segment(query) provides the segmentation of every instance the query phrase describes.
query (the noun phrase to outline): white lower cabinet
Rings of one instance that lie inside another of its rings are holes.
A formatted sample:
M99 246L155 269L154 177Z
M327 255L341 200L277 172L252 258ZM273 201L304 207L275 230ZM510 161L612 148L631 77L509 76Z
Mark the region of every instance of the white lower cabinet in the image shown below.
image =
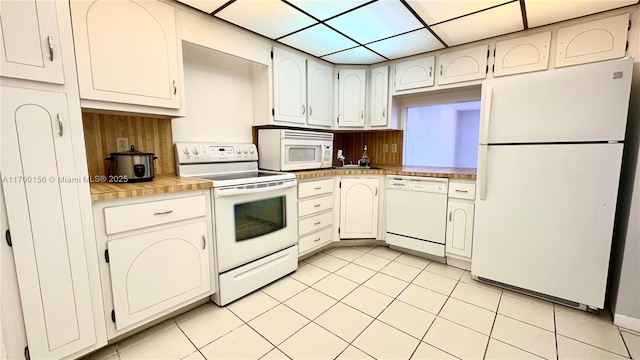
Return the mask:
M334 229L333 224L334 213L333 212L333 186L334 182L332 177L318 180L303 181L298 183L298 213L299 255L303 255L321 247L332 241Z
M376 239L378 235L378 223L380 215L378 211L379 207L380 191L380 179L375 178L343 178L340 182L340 239L367 238Z
M463 268L470 269L470 265L472 254L472 245L474 217L475 182L471 181L464 181L458 180L449 182L447 214L446 243L445 249L448 263Z
M179 309L211 294L215 280L212 274L213 244L210 211L210 199L204 191L197 190L186 192L95 202L94 209L99 254L102 259L100 268L101 272L108 337L112 338ZM122 221L123 217L117 214L130 214L132 210L137 211L138 227L119 227L112 223ZM115 234L112 229L121 229ZM191 209L184 209L187 203ZM156 218L165 220L158 222Z

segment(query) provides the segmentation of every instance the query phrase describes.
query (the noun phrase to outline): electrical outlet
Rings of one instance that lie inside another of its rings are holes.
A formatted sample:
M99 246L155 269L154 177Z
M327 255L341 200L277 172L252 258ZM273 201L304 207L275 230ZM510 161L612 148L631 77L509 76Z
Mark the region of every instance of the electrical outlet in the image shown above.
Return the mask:
M117 152L129 151L129 142L128 138L124 138L118 137L120 138L116 138L117 146L116 144Z
M389 151L388 146L389 148L388 144L383 144L383 153L388 153L388 149Z
M391 152L393 153L397 153L397 144L391 144Z

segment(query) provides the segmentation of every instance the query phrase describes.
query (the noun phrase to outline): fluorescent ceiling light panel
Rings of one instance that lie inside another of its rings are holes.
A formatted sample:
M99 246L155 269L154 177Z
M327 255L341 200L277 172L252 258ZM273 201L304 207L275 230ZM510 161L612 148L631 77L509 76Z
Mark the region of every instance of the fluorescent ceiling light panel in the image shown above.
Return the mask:
M290 6L278 0L238 0L225 8L215 15L215 16L237 25L273 39L286 35L300 29L316 23L315 20Z
M285 37L278 41L318 57L346 49L358 46L358 44L322 24L319 24L312 27Z
M351 49L347 50L330 55L322 57L323 59L336 64L370 64L384 61L386 60L373 52L363 47L358 47Z
M190 6L194 8L210 14L225 4L229 0L177 0L182 3Z
M528 23L528 27L535 27L566 20L613 9L629 5L637 4L638 0L584 0L580 1L570 0L525 0Z
M428 25L434 24L485 9L494 6L508 2L505 0L451 0L447 1L439 0L407 0L407 2Z
M404 5L399 0L385 0L370 4L326 22L326 24L334 28L362 44L371 42L420 28L423 26Z
M398 36L372 43L367 45L367 47L388 58L393 59L440 49L444 47L439 40L433 36L433 34L426 29L422 29L415 31Z
M515 2L450 21L430 27L447 45L452 46L467 43L478 40L485 39L500 35L519 31L524 29L522 19L519 2Z
M324 20L352 9L368 2L372 0L289 0L289 2L320 20Z

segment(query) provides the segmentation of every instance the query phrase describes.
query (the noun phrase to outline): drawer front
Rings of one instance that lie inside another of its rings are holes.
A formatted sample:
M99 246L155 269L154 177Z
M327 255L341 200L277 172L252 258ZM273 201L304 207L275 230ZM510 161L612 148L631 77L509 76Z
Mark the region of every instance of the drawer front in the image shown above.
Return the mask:
M475 199L475 183L465 182L459 182L449 181L448 196L450 198L455 198L473 200Z
M334 228L330 227L323 230L304 236L299 239L299 253L302 254L309 251L314 249L331 241L333 233L333 229Z
M298 204L298 216L301 217L331 209L333 206L333 196L328 195L320 198L301 201Z
M313 231L323 228L332 224L333 218L333 212L329 210L329 212L321 214L302 220L298 221L299 236L305 235Z
M321 180L305 182L298 183L298 197L303 198L322 194L333 193L334 183L333 177L329 179Z
M198 217L206 215L206 205L205 195L196 196L127 205L104 208L106 234L111 234L187 219Z

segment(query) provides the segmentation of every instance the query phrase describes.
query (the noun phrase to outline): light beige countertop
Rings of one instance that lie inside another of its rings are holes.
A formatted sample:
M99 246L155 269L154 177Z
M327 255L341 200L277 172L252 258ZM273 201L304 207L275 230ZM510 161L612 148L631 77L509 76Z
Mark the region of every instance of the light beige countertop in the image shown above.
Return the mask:
M139 196L160 194L191 190L204 189L211 188L213 184L209 181L191 178L180 177L173 175L158 175L152 181L133 183L119 183L99 182L90 184L91 197L92 201L108 200L125 198Z
M383 165L379 166L375 165L376 169L357 168L343 169L326 169L303 171L298 171L294 172L298 180L337 175L399 175L414 176L437 177L444 177L452 179L463 179L476 180L476 168L442 167L403 166L389 166Z

